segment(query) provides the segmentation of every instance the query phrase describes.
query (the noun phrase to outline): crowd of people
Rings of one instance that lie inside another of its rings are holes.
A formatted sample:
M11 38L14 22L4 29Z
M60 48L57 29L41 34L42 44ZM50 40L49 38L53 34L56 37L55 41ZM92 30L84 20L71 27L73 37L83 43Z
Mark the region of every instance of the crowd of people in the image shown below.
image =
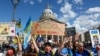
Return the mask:
M26 49L23 48L23 45L19 38L16 36L15 38L17 39L17 43L16 44L12 43L7 44L3 43L2 46L2 48L0 48L0 52L5 53L7 54L4 56L100 56L100 47L98 44L94 49L93 47L93 52L87 51L89 50L84 47L84 43L76 41L70 42L72 41L68 41L68 43L65 38L63 42L58 42L60 43L56 42L52 42L52 43L48 41L49 42L40 42L42 41L37 42L34 38L35 37L32 37L28 44Z

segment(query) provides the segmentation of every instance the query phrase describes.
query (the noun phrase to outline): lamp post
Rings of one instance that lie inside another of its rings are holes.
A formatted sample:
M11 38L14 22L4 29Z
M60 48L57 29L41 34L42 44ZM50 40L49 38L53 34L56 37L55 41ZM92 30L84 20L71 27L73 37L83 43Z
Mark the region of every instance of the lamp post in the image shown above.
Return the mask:
M13 11L12 22L13 22L17 21L14 19L15 15L16 6L18 5L19 1L20 0L11 0L13 7Z

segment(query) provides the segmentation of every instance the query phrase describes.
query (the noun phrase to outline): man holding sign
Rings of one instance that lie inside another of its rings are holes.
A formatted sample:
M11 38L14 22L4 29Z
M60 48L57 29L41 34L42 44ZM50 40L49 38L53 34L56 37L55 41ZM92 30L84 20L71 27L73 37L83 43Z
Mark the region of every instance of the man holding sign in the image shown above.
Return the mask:
M98 48L100 43L99 30L90 30L90 33L92 45L93 50L94 54L93 52L94 56L100 55L99 54L100 52L98 50L100 49ZM98 54L98 52L99 52L99 53Z

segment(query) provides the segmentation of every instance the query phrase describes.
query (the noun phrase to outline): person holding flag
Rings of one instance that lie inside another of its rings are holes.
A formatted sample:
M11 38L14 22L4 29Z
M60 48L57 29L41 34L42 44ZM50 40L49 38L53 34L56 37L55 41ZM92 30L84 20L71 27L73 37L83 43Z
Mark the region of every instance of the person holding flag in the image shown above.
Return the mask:
M24 33L25 35L23 44L24 54L25 55L30 55L32 53L36 53L33 42L32 43L31 36L31 31L32 27L31 16L28 20L24 29Z

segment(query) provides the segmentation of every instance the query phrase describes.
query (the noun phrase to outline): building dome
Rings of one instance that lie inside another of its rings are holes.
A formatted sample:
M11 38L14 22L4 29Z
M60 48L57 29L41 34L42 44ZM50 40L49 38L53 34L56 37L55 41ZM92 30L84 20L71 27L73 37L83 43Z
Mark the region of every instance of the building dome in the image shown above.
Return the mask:
M50 9L45 9L43 13L46 14L53 14L52 10Z
M53 11L51 10L49 5L48 4L45 10L44 10L41 17L40 16L40 20L46 19L50 18L55 19L55 17Z

